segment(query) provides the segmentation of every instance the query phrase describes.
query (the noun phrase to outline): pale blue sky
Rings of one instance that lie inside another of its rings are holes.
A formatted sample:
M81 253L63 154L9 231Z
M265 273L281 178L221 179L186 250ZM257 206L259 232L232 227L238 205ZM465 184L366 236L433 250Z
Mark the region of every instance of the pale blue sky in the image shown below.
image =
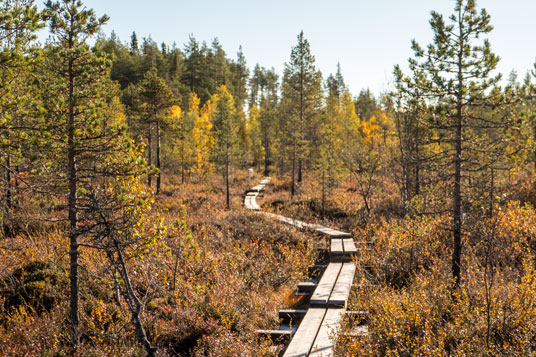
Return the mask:
M454 0L226 0L174 0L84 0L86 6L94 9L98 15L107 14L111 19L104 29L108 35L113 29L122 41L128 41L133 30L140 39L149 35L157 42L176 43L181 50L191 33L200 41L218 37L229 57L235 58L238 47L242 45L249 67L253 67L257 63L265 67L273 67L281 74L284 62L288 61L291 47L296 43L296 36L302 28L310 44L319 68L325 76L336 71L337 61L341 64L343 75L353 94L357 94L362 88L369 88L376 94L387 88L394 64L405 64L408 57L412 55L409 42L415 37L423 46L431 41L431 31L428 23L431 9L447 15L453 11ZM506 76L514 68L522 79L526 71L532 67L536 57L536 28L534 20L536 13L536 0L479 0L477 6L486 8L492 17L492 23L495 28L490 37L493 50L502 58L499 69Z

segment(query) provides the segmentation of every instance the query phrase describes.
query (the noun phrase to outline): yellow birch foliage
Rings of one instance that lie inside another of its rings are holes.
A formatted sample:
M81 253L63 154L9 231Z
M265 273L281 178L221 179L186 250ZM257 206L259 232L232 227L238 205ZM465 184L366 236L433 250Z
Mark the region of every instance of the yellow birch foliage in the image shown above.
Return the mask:
M260 110L255 103L250 110L248 123L249 147L254 163L258 164L264 159L265 153L264 148L262 144L262 135L260 123L259 119L260 115Z

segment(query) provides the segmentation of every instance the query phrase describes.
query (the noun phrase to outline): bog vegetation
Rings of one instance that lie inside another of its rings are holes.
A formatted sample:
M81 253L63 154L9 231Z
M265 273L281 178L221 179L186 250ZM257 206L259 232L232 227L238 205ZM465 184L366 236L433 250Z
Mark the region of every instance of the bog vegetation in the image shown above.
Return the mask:
M364 246L356 260L360 268L348 309L368 312L368 336L338 334L337 355L530 355L536 353L536 186L533 175L536 168L536 72L528 73L521 83L513 72L506 81L495 71L499 60L486 36L492 31L491 17L472 0L457 0L449 18L433 11L430 22L434 42L425 46L412 42L414 53L407 66L395 66L392 90L377 97L365 89L355 96L348 92L340 66L326 78L317 68L309 41L301 31L281 75L257 64L250 71L241 48L231 60L216 38L209 45L191 36L182 49L133 34L129 42L99 32L108 17L99 17L79 0L48 1L40 12L32 0L1 0L0 17L0 355L195 355L200 356L273 355L269 342L256 337L254 329L277 326L276 310L299 303L292 292L318 257L316 238L242 209L241 193L265 175L276 176L264 200L264 209L309 222L319 222L351 231ZM36 41L36 31L47 26L51 35L44 45ZM342 328L348 332L361 321L348 319Z

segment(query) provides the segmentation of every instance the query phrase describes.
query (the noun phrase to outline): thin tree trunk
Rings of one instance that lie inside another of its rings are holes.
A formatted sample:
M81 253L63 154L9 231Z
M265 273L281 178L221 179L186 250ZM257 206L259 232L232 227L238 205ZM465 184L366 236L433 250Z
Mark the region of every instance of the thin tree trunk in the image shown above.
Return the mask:
M271 153L270 151L269 144L265 143L265 151L264 170L264 176L268 176L269 175L270 157Z
M300 145L303 145L305 126L305 119L304 110L305 112L304 103L305 99L304 92L305 88L304 79L305 74L304 73L304 69L302 66L300 73L300 124L299 122L300 131L299 135L301 140ZM297 180L299 184L302 182L302 154L301 152L298 161L298 176Z
M75 351L78 347L80 338L79 325L79 280L78 267L79 251L77 225L78 221L77 212L77 172L76 157L75 138L74 89L75 81L73 67L73 59L69 59L69 111L68 134L68 182L69 186L68 207L69 232L70 246L70 305L71 339L71 345ZM73 47L72 39L70 39L69 48Z
M121 249L117 241L113 240L118 257L118 262L120 266L120 273L125 284L126 297L129 301L129 305L131 312L132 321L135 327L138 340L143 344L149 357L155 356L156 350L151 344L148 339L144 328L141 321L142 304L133 290Z
M296 142L294 141L293 151L292 164L292 170L291 189L291 198L293 198L295 194L295 179L296 161Z
M491 184L489 196L489 213L488 211L489 218L493 218L494 209L493 205L494 199L494 185L495 183L494 170L495 169L491 168Z
M156 194L160 194L161 190L161 139L160 124L157 120L156 125L156 146L157 144L156 151L156 165L158 170L157 177L157 185Z
M148 142L148 151L147 149L148 156L148 160L147 162L149 167L152 166L152 124L149 124L148 135L147 134ZM151 187L152 185L152 176L150 172L148 175L148 186Z
M402 158L403 163L402 164L402 183L401 194L402 206L404 217L407 213L408 190L408 179L407 168L406 163L404 158Z
M462 248L461 239L462 224L461 215L461 178L462 146L462 121L461 106L458 107L460 111L457 116L456 131L456 154L454 162L455 164L454 180L453 201L454 205L453 210L453 243L452 268L452 274L454 287L458 287L461 281L461 252Z
M184 147L182 147L181 154L181 183L184 184L185 182L185 165L184 160L185 162L184 153Z
M462 142L463 138L462 134L463 124L463 94L460 92L463 87L463 61L464 45L462 27L460 25L460 47L458 50L458 88L456 122L455 150L454 167L453 211L453 243L452 268L453 288L458 288L461 282L461 258L462 244L461 240L462 230L462 214L461 209L462 205L461 198L461 181L462 159ZM459 18L461 22L461 7L459 10Z
M325 170L323 167L322 176L322 215L324 215L325 211L325 202L326 198L325 189Z
M11 174L11 156L8 148L6 159L6 206L8 209L12 208L12 187L11 183L12 179Z
M226 205L227 209L230 209L230 201L229 182L229 150L227 147L226 154L225 169L226 197Z
M174 270L173 276L173 280L172 291L175 291L176 289L176 279L178 270L179 256L180 255L176 254L176 258Z
M415 186L414 195L416 196L420 194L420 166L419 162L417 162L415 168Z

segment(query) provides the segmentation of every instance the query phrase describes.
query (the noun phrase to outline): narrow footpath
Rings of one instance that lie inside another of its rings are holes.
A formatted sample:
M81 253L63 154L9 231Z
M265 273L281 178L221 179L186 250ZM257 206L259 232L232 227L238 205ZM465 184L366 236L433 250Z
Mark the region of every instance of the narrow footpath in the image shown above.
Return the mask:
M328 264L316 267L323 271L318 281L310 281L299 284L297 294L310 294L310 300L308 308L303 310L282 310L279 314L282 321L289 321L298 327L291 329L269 330L259 330L258 333L268 336L274 340L290 340L282 356L286 357L320 356L325 357L333 355L334 341L338 332L345 313L356 270L352 257L358 252L351 234L320 225L312 224L275 214L261 211L257 199L272 179L266 177L261 183L245 192L244 203L245 207L271 218L303 230L307 230L325 235L329 238L329 259Z

